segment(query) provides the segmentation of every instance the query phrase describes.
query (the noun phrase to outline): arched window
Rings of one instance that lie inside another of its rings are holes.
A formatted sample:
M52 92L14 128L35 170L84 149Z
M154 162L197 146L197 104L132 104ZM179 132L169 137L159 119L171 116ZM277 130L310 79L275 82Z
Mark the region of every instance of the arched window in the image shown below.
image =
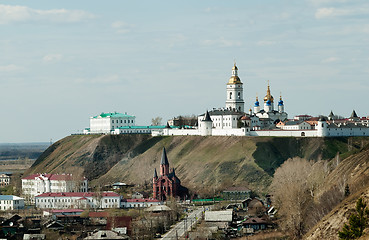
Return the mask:
M238 92L238 99L240 99L241 95L240 96L240 92Z
M230 92L229 100L230 99L232 99L232 92Z

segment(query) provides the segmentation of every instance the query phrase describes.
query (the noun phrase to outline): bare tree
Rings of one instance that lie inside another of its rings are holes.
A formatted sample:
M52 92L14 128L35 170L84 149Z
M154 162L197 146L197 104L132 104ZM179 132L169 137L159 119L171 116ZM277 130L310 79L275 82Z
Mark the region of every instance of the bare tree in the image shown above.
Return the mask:
M153 117L151 121L153 123L150 125L155 126L162 125L162 117L158 117L160 116L154 118Z
M281 218L280 225L282 229L290 233L293 237L300 238L305 232L304 220L309 202L312 200L312 191L311 186L315 184L309 184L308 180L312 170L312 163L304 159L295 158L287 160L281 167L276 170L271 187L271 191L273 195L275 203L279 210L279 214Z

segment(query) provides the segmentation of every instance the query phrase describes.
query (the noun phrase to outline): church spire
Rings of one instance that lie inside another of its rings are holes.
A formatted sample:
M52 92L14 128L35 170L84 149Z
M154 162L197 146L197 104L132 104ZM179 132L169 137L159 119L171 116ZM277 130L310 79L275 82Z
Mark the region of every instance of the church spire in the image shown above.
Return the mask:
M161 176L166 175L170 174L169 173L169 164L166 152L165 147L163 147L162 158L161 156L160 170L160 174Z

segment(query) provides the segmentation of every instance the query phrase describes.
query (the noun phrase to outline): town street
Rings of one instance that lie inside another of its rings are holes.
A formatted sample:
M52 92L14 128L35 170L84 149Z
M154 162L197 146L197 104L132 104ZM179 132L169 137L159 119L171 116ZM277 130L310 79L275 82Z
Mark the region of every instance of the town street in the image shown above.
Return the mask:
M184 236L186 232L190 231L192 227L193 226L201 219L202 215L203 208L199 207L192 212L182 221L178 223L168 232L162 237L162 239L167 240L179 239L180 237Z

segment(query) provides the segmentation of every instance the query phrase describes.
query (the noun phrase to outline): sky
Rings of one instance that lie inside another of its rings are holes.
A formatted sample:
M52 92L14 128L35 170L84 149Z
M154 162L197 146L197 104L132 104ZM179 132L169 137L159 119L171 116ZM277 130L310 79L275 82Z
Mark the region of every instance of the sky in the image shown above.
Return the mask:
M261 1L245 0L223 1L214 0L192 1L146 1L46 0L21 1L13 0L2 0L0 4L0 98L2 113L0 120L0 143L13 142L42 142L55 141L73 133L79 133L89 125L89 118L104 112L121 112L136 116L136 125L150 125L152 117L163 117L163 122L178 115L202 114L208 109L225 107L226 87L234 62L238 64L239 76L244 84L245 110L253 106L256 96L264 98L269 80L272 93L275 99L282 95L289 118L299 114L328 115L331 110L336 114L348 117L354 108L359 116L368 116L369 64L369 2L365 0L270 0Z

